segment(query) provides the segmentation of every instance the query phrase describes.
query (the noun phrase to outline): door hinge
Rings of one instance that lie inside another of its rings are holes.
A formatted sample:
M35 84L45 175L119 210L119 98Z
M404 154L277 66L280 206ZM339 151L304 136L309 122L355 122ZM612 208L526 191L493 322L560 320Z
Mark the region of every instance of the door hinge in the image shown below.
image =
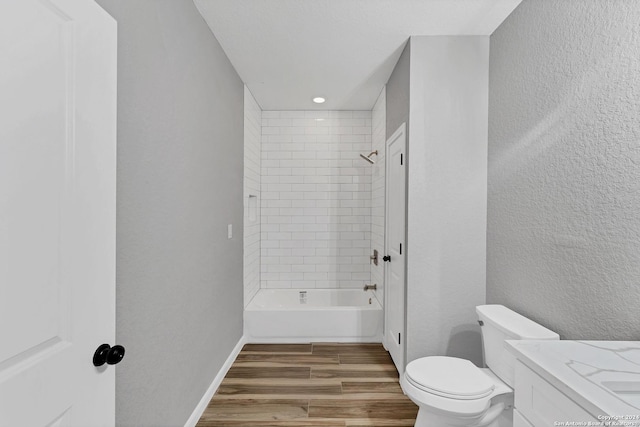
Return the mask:
M401 343L401 333L398 333L398 345L402 344Z

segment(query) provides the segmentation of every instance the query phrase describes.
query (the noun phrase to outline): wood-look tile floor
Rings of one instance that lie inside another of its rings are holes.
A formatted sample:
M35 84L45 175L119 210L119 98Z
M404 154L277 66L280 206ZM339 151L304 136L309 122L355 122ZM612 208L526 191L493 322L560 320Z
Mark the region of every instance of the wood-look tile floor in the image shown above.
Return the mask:
M315 343L311 344L246 344L238 356L198 423L196 427L299 427L316 426L335 427L378 426L413 427L418 408L401 391L397 372L389 355L380 344L341 344Z

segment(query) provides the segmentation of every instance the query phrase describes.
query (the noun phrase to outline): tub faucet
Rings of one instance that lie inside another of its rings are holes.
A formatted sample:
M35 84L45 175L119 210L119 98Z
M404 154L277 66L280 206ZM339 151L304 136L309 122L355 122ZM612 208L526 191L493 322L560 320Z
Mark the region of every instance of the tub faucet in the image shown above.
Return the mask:
M371 290L377 291L377 284L373 284L371 285L365 284L364 287L364 291Z

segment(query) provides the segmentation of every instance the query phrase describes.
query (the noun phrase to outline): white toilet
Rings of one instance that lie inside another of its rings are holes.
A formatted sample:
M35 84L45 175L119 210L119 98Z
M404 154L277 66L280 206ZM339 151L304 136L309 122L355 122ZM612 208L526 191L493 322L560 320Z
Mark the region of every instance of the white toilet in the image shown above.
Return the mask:
M505 347L505 340L559 340L558 334L501 305L485 305L476 307L481 327L485 361L489 369L480 369L468 360L451 357L437 356L420 358L409 363L401 380L402 389L409 398L420 407L415 427L445 427L449 426L498 427L512 426L512 416L515 358Z

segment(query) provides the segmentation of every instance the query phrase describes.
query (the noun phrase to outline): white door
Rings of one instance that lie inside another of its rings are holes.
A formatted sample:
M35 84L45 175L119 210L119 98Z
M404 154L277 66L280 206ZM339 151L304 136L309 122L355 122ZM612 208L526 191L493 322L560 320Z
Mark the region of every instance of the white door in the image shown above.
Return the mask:
M405 243L406 225L405 213L406 209L406 149L405 124L403 123L386 142L386 204L385 227L385 293L386 297L385 308L385 346L389 352L400 374L404 373L405 297L405 263L406 247Z
M92 359L96 348L103 343L115 344L115 235L116 23L92 0L1 0L0 5L0 426L17 427L114 425L114 366L93 367Z

